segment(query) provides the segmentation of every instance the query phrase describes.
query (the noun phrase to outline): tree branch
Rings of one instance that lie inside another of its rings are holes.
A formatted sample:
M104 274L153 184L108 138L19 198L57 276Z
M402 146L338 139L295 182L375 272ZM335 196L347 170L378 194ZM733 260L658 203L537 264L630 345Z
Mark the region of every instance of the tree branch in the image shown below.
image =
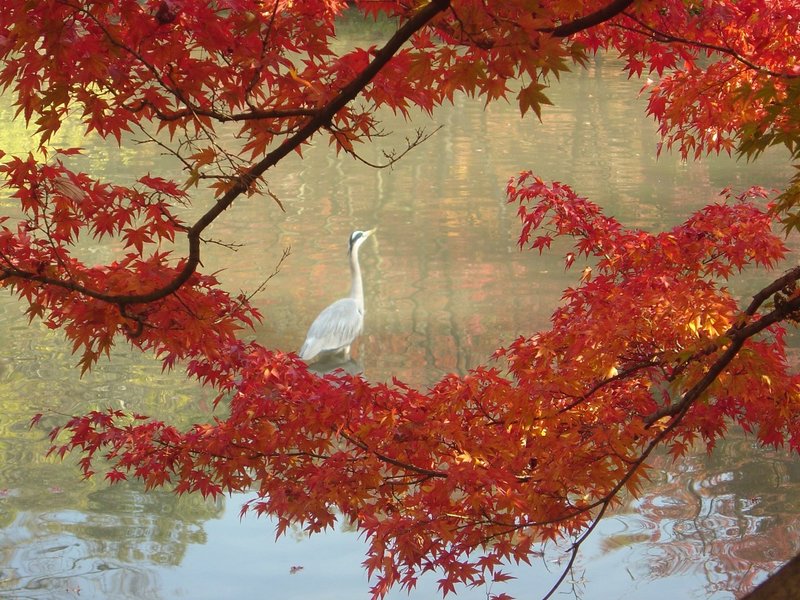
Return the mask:
M0 269L4 277L17 277L69 290L92 298L121 306L153 302L173 294L185 284L195 271L200 262L201 234L209 226L266 172L320 130L328 125L337 112L358 96L362 91L412 36L450 6L450 0L432 0L414 13L375 54L371 62L341 90L334 98L314 112L307 122L275 149L234 179L230 187L207 212L202 215L187 232L188 255L182 268L170 282L147 293L135 294L110 294L97 291L76 283L31 273L13 267ZM195 108L176 93L177 98L192 110ZM155 72L154 76L167 89L171 89ZM135 51L125 48L135 56ZM82 8L69 5L78 10Z
M567 37L584 30L598 25L613 18L622 13L635 1L633 0L615 0L606 6L592 13L556 27L551 28L541 29L540 31L546 33L550 33L555 37Z
M708 369L702 378L684 394L680 401L665 407L649 416L644 422L648 428L661 418L669 416L677 416L681 417L700 396L717 378L736 356L747 340L774 324L784 320L800 309L800 296L796 296L777 306L771 311L749 324L737 324L730 328L722 337L731 339L730 344ZM744 314L753 315L759 306L768 298L784 288L789 284L800 279L800 267L796 267L762 290L756 295Z
M405 138L406 144L406 148L400 151L395 150L385 151L382 152L386 162L382 163L373 162L365 158L359 154L352 148L349 149L340 144L344 152L365 165L378 170L383 169L390 168L412 150L425 142L438 132L444 126L439 126L429 133L422 129L417 129L415 137L413 140L408 137ZM341 134L335 127L328 127L332 135L338 139Z

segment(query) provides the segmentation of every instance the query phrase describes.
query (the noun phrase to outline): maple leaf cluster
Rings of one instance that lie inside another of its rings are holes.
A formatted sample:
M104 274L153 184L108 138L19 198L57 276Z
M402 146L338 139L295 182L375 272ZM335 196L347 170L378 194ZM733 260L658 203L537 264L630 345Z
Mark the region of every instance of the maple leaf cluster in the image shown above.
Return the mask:
M752 156L780 144L798 159L800 7L794 1L499 1L181 0L0 0L0 85L12 95L20 117L38 133L39 152L23 157L2 155L3 188L19 209L0 222L0 282L26 303L28 315L66 333L85 372L121 339L216 389L219 417L186 430L141 415L102 410L76 416L52 432L54 454L78 453L85 476L102 467L111 483L134 476L148 485L207 495L250 489L256 495L244 510L276 517L279 533L296 523L315 533L349 518L370 542L365 564L380 598L395 584L410 589L424 571L440 572L440 591L506 579L502 564L529 560L542 540L574 539L571 559L622 489L638 490L652 450L662 444L679 457L700 437L710 449L732 421L755 433L763 444L800 447L798 380L786 355L785 325L798 318L797 267L779 276L743 307L725 284L747 266L772 270L787 253L774 225L799 228L797 178L772 205L755 189L708 206L669 232L654 234L627 228L564 184L547 184L528 172L511 179L507 191L521 218L520 247L544 251L557 236L576 240L565 264L587 262L577 286L566 291L549 330L521 337L495 354L495 362L418 391L396 380L387 386L344 375L313 376L299 358L243 340L242 332L262 317L245 296L232 296L200 270L205 231L243 196L269 192L263 175L316 136L327 136L334 151L358 156L358 146L381 134L380 107L411 117L465 94L491 101L514 96L522 114L541 114L550 80L602 50L622 54L630 74L648 76L649 112L657 119L665 144L688 156L734 150ZM184 169L180 182L145 172L132 184L103 182L73 168L78 150L48 148L67 118L80 119L87 133L127 145L134 134L172 155ZM393 25L383 45L348 48L335 35L343 18L385 19ZM79 250L102 241L120 249L117 259L101 265L86 264Z
M759 152L772 145L786 144L797 159L798 114L797 103L800 81L800 31L797 20L798 6L792 1L766 2L756 0L743 2L649 2L626 14L626 19L580 34L591 48L614 48L627 61L626 68L632 76L651 75L646 86L649 95L648 111L660 124L659 130L668 149L676 145L681 155L699 157L704 153L742 151L747 154Z

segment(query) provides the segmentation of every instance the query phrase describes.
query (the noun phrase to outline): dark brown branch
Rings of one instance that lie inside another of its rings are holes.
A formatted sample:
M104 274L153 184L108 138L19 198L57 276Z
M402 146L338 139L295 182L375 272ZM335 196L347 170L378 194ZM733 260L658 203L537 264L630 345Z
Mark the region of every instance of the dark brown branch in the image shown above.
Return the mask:
M541 33L548 33L557 38L564 38L589 28L596 26L621 14L632 4L635 0L613 0L610 4L590 14L557 26L537 29ZM471 43L480 48L486 50L496 47L496 40L489 35L482 32L469 32L458 14L453 10L453 17L460 24L462 33L469 39Z
M103 293L72 282L23 271L14 267L0 269L0 276L21 278L63 288L99 300L122 306L156 301L172 294L185 284L195 271L200 262L201 234L211 224L244 193L269 169L330 123L335 114L356 98L397 52L416 32L449 7L451 0L431 0L400 27L381 49L377 51L369 65L345 86L334 98L314 112L313 116L290 137L245 172L234 179L231 186L206 213L201 216L187 232L188 256L182 268L170 282L163 286L144 294L113 294ZM172 90L156 72L153 74L162 86L176 94L176 98L192 110L191 104L185 101L176 90ZM132 49L123 46L124 49L147 65L146 61ZM79 6L74 9L87 13ZM109 40L114 43L114 39L109 35Z
M794 267L781 277L773 282L753 296L753 300L745 311L745 314L752 316L764 302L770 298L776 293L782 290L796 281L800 280L800 267Z
M401 26L383 47L375 53L372 62L331 100L317 111L315 115L294 134L235 180L232 186L190 229L188 234L189 246L189 256L183 270L170 284L149 294L138 296L128 302L149 302L166 296L178 289L191 275L199 263L200 257L199 235L263 174L329 123L336 113L358 96L361 92L411 37L431 20L450 6L449 0L432 0L428 4L416 12L412 18Z
M553 28L540 29L544 33L550 33L555 37L567 37L584 30L598 25L615 17L624 12L635 0L614 0L609 4L602 8L590 14Z
M700 396L717 378L736 356L747 340L775 324L784 320L794 313L800 310L800 296L786 301L761 317L748 324L736 324L724 334L723 338L729 339L730 343L725 350L714 362L699 381L683 395L679 401L663 408L648 417L645 422L648 427L664 417L682 416ZM756 295L745 313L751 316L765 300L790 283L800 279L800 267L796 267L780 278L762 290Z

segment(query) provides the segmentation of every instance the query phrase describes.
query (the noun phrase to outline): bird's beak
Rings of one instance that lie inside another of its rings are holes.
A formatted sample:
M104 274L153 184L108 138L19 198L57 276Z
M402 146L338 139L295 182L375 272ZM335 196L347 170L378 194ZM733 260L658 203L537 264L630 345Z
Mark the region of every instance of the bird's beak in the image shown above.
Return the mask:
M370 236L376 231L377 227L374 228L365 232L365 238L369 237Z

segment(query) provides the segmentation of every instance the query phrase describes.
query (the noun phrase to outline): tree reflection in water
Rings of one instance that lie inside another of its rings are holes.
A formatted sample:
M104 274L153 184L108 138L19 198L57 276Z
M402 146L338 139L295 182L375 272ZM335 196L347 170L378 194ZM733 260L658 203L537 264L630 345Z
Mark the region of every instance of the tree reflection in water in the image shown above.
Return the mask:
M707 598L739 598L800 551L800 463L786 452L765 450L739 432L733 432L708 456L699 453L685 457L675 464L669 456L659 456L653 459L654 473L661 473L644 490L640 499L630 499L615 513L616 526L623 528L602 540L601 547L604 552L619 552L627 548L642 557L629 568L634 579L653 583L681 575L705 578Z
M135 599L163 599L157 568L180 565L190 544L203 544L206 540L203 523L222 514L223 506L193 498L179 498L165 492L146 492L128 484L92 492L81 500L58 489L50 490L49 511L41 507L31 510L16 505L14 519L0 534L0 597L20 599L92 598ZM5 501L15 505L20 498L7 497ZM83 504L81 511L69 507Z

